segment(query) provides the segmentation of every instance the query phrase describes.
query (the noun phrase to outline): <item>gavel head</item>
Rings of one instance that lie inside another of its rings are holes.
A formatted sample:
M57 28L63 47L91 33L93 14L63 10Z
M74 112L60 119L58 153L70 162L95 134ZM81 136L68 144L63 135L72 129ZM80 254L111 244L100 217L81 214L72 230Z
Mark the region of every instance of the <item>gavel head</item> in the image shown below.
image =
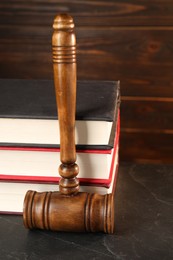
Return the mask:
M23 215L24 224L26 228L33 229L35 228L44 229L55 231L82 232L104 232L110 234L114 232L114 199L112 194L103 195L80 192L76 195L72 196L67 196L63 195L59 192L45 192L41 193L34 191L28 191L25 197Z

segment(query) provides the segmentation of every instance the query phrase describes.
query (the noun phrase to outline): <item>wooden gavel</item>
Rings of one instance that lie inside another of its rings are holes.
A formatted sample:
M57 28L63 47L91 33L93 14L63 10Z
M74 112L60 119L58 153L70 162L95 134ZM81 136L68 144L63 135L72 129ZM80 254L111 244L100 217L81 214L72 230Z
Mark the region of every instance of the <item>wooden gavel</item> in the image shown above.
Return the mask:
M53 26L54 30L52 39L53 57L54 80L60 132L60 155L61 163L59 167L59 173L61 177L59 184L59 192L45 192L27 191L24 201L23 218L25 227L31 229L37 228L42 229L46 229L56 231L83 232L97 232L114 233L114 198L113 194L100 195L95 193L91 194L86 192L79 192L79 182L76 176L78 175L79 169L76 163L75 130L76 91L76 39L74 31L74 25L72 17L66 14L61 14L55 18Z

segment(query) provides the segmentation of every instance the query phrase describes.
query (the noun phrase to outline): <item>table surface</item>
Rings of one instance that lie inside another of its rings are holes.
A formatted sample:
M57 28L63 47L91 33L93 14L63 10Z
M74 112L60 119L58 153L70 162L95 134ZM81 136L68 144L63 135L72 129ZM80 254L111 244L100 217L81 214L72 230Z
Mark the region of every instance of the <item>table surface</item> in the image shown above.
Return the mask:
M33 260L40 259L44 260L67 259L115 259L120 260L129 259L147 259L151 260L162 259L173 259L173 165L150 165L128 164L123 163L120 166L115 197L115 217L116 231L114 235L110 235L99 233L95 234L87 233L67 233L43 231L28 231L23 226L22 217L18 216L12 216L0 215L0 259L22 259Z

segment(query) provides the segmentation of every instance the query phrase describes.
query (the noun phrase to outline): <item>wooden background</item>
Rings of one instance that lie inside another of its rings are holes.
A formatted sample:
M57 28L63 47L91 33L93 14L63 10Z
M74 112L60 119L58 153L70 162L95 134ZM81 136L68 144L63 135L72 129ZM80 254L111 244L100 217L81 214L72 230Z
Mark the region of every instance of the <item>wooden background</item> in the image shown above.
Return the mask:
M61 12L67 12L73 16L76 24L77 41L78 79L92 79L121 80L121 92L122 96L121 111L121 160L128 161L161 163L160 162L168 163L173 162L173 0L167 0L115 0L103 1L59 0L0 0L0 78L53 78L52 70L51 47L52 22L55 15Z

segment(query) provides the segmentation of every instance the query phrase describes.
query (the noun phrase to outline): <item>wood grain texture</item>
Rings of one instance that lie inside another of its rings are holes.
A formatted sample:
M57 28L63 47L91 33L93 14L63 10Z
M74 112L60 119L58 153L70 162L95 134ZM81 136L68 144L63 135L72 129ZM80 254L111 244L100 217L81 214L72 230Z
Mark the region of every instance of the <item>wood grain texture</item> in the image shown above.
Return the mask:
M132 0L134 1L126 0L96 0L98 1L86 0L82 1L78 0L58 0L60 1L52 0L48 1L44 0L42 1L38 0L32 1L30 0L26 1L22 0L14 1L12 0L8 1L2 0L0 4L0 9L2 13L0 17L0 24L4 17L8 18L7 23L12 19L14 20L14 24L21 24L21 22L25 25L47 25L47 21L51 25L52 17L58 13L67 12L72 15L75 19L77 26L114 26L152 26L160 26L165 25L169 26L173 24L173 11L172 0L157 0L153 1L147 0Z
M122 158L126 158L126 161L132 161L140 163L161 163L159 164L168 163L172 163L172 159L173 135L168 133L162 133L151 131L146 132L138 130L132 129L132 130L128 132L126 128L126 131L123 130L121 134L121 142L120 157Z
M166 98L161 100L157 99L151 100L144 100L140 99L134 100L136 99L132 97L130 100L122 100L121 105L121 118L122 130L127 128L128 129L140 129L146 131L147 129L152 132L153 131L168 132L173 134L173 98L167 100Z
M51 25L53 17L59 12L68 12L73 16L76 25L77 41L77 57L78 79L86 79L121 80L122 108L122 122L121 147L127 151L122 153L121 160L141 158L142 154L137 152L132 152L133 156L128 148L128 154L124 141L126 130L128 131L127 138L132 138L137 144L144 133L148 141L144 143L143 156L147 158L148 149L147 148L148 142L154 143L152 136L153 132L160 131L160 136L163 147L169 144L166 137L173 138L170 131L172 128L172 118L171 114L172 110L173 84L173 4L172 0L157 0L153 1L145 0L98 1L58 1L53 0L49 1L26 1L22 0L16 1L7 1L3 0L0 4L0 38L1 42L0 49L0 69L1 77L8 78L53 78L51 55ZM159 148L160 152L157 156L163 157L166 163L168 158L165 156L164 149ZM136 129L141 129L137 136ZM169 104L165 100L169 100Z
M109 30L101 29L85 29L77 28L77 41L78 39L77 49L78 79L107 79L112 80L117 79L121 79L121 89L122 95L129 95L154 96L165 97L170 96L173 83L172 68L173 44L173 30L153 30L147 29L142 31L138 29L131 30L113 29ZM49 44L51 45L51 29L44 30L40 31L38 27L33 30L25 28L19 32L8 26L4 32L2 43L0 49L1 77L9 77L30 78L53 78L52 70L51 51ZM13 44L10 43L13 38Z

